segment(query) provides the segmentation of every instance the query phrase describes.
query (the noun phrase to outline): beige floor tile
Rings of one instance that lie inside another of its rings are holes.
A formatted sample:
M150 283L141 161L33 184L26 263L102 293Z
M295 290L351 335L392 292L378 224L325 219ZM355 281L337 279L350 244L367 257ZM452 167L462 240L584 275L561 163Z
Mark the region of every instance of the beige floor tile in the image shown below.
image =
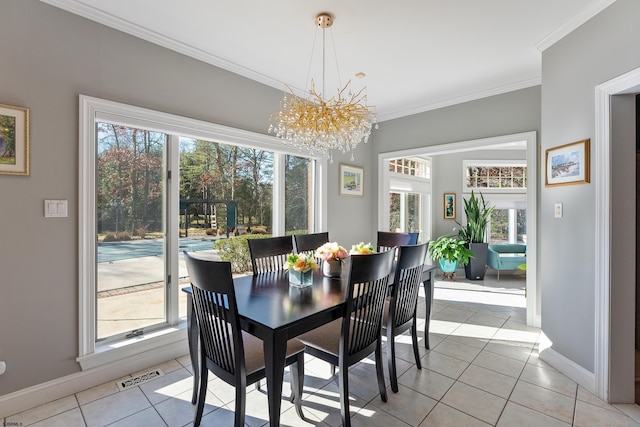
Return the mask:
M155 408L168 427L180 427L185 425L194 420L196 409L196 405L191 405L191 391L189 391L162 401L156 404ZM224 406L223 402L216 397L212 393L208 392L205 402L205 406L203 410L203 416Z
M526 363L524 362L484 350L474 359L472 363L479 366L510 376L515 378L519 377Z
M399 384L403 385L411 389L437 400L440 400L453 384L456 381L451 378L425 368L418 370L414 367L401 376L398 380ZM401 394L399 390L399 395Z
M317 419L331 426L341 427L340 400L339 390L336 384L331 383L324 388L311 395L308 396L303 399L303 410L304 414L308 414L310 419ZM368 402L361 399L354 395L349 395L350 412L352 416L363 408Z
M461 360L432 350L421 360L422 367L436 372L454 379L457 379L467 367L469 363Z
M135 387L100 399L89 403L81 407L86 423L88 427L100 426L104 426L130 416L152 406L144 394L139 388Z
M381 409L399 419L412 426L418 425L424 419L426 415L438 402L433 399L404 386L400 385L398 393L393 393L389 388L388 400L385 402L375 399L369 404Z
M379 408L373 404L369 404L356 414L352 415L351 422L352 427L407 427L407 424L399 419ZM338 427L342 424L340 423L335 426Z
M441 402L492 425L495 425L506 403L505 399L496 396L479 389L467 385L457 381L445 395Z
M493 340L489 341L484 349L488 351L515 359L521 361L527 361L532 352L533 344L526 342L508 341L491 339Z
M191 392L193 387L193 377L191 373L184 368L181 367L180 369L167 373L163 376L142 384L139 387L147 397L152 404L156 404L171 397L179 395L187 391Z
M117 384L118 382L132 377L128 376L120 379L96 386L80 392L76 393L76 396L79 404L82 405L93 401L119 392Z
M481 349L477 347L467 345L448 339L446 339L432 349L432 353L434 351L443 354L462 360L466 362L471 362L480 353Z
M464 323L453 332L452 335L459 336L465 336L485 339L487 341L493 337L499 329L499 328L491 326L482 325L470 324L471 318Z
M78 407L70 410L53 416L30 425L30 427L83 427L86 425L82 416L81 410ZM4 426L11 426L11 423L5 423ZM16 426L27 425L18 423L17 422Z
M640 426L640 424L636 422L626 415L621 413L618 411L612 411L579 400L576 404L574 426L577 427L603 426L612 427L635 427Z
M5 422L8 426L15 422L15 425L28 425L50 418L54 416L68 411L78 407L78 403L75 396L71 395L51 402L17 414L12 416L7 417Z
M473 347L480 349L483 349L489 341L489 339L474 336L464 332L459 328L452 333L452 335L448 335L445 339L451 342L455 342Z
M513 402L508 402L497 424L497 427L571 427L571 424L566 423L542 413L517 404Z
M577 384L553 368L543 368L535 365L527 364L524 369L520 377L520 380L525 381L561 393L575 399L577 391Z
M109 427L129 427L152 426L164 426L165 424L163 419L160 415L155 408L148 408L128 417L109 425Z
M573 419L575 400L565 395L519 380L509 400L534 410L538 411L565 422L571 423Z
M510 395L518 379L472 364L467 369L459 378L459 381L483 390L503 398L507 399Z
M595 395L587 390L583 386L578 385L577 399L584 402L588 403L592 405L599 406L605 409L616 412L622 412L618 408L600 399ZM640 406L636 406L639 408L640 410Z
M483 309L483 312L479 312L472 315L465 323L468 324L486 326L492 327L499 328L504 325L506 319L504 315L496 315L492 312L488 312Z
M480 420L441 403L438 403L419 427L486 427L490 425Z

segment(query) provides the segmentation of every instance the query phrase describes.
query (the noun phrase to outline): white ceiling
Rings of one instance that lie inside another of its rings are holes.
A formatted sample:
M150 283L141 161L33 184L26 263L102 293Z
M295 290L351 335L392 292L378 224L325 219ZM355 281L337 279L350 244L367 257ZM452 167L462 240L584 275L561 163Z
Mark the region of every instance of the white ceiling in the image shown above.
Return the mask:
M309 79L314 78L320 91L322 87L322 29L316 32L315 17L319 12L330 12L334 17L334 25L327 33L327 51L325 85L328 97L351 79L355 91L366 85L369 105L375 105L379 122L483 97L540 84L541 72L541 52L616 0L408 0L396 2L376 0L228 0L40 0L45 2L282 90L288 85L299 93L310 88ZM367 74L362 80L353 77L359 72Z

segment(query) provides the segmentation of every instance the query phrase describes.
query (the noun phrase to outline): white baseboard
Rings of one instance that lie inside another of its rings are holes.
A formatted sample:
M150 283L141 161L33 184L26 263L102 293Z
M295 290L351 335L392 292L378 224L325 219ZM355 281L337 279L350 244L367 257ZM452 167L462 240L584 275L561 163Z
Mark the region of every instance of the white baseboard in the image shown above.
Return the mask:
M115 362L95 368L83 371L17 391L0 397L0 419L50 402L107 382L116 380L130 374L176 358L184 356L188 346L186 336L183 340Z
M551 348L546 348L539 353L539 358L558 370L563 374L589 391L595 394L595 374L591 372L562 355Z

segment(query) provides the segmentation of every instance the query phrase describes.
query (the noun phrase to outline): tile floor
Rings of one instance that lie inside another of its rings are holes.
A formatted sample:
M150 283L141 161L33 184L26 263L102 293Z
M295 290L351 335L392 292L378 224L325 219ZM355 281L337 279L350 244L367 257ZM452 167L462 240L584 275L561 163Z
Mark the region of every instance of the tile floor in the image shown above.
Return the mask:
M540 331L525 324L523 281L521 277L505 278L499 282L491 281L489 275L483 283L437 282L430 334L431 351L421 348L422 370L416 370L408 336L398 337L400 391L396 394L390 391L387 404L379 399L373 361L367 360L350 369L352 422L353 426L382 427L433 426L640 426L637 422L625 414L637 410L635 405L613 406L602 401L539 359L537 353ZM115 381L104 384L6 418L4 426L118 426L191 426L195 408L190 403L192 380L189 358L185 356L158 366L166 375L125 391L118 391ZM337 380L330 377L330 365L306 355L305 390L303 408L307 421L301 420L288 400L287 377L282 407L282 426L340 426L340 417ZM233 422L233 389L211 375L202 426L230 426ZM251 427L267 425L268 421L266 393L263 385L261 392L249 386L246 424ZM424 301L421 297L419 312L423 326Z

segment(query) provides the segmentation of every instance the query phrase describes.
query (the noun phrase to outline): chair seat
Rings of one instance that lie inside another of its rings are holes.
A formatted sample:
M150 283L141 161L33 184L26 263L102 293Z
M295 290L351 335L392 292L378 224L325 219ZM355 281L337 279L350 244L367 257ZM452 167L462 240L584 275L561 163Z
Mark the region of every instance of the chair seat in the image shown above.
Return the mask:
M335 355L337 357L339 353L340 340L342 324L342 319L337 319L297 337L303 344L314 347L324 352Z
M243 343L245 355L245 364L247 376L264 369L265 365L263 347L263 341L247 332L243 331L242 332ZM287 341L287 345L286 356L287 358L296 354L304 350L304 344L299 340L294 338Z

